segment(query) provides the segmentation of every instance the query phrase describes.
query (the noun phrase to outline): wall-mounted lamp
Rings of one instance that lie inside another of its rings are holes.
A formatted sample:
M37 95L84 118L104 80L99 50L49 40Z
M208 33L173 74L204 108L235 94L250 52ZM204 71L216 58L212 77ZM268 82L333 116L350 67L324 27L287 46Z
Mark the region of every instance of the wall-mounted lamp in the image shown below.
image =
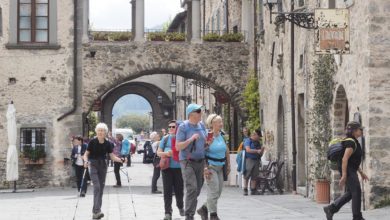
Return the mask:
M279 0L263 0L263 4L268 6L270 13L270 24L272 24L272 12L273 6L278 4L279 2Z
M161 104L162 104L163 100L163 96L162 98L161 94L158 94L157 99L158 103Z

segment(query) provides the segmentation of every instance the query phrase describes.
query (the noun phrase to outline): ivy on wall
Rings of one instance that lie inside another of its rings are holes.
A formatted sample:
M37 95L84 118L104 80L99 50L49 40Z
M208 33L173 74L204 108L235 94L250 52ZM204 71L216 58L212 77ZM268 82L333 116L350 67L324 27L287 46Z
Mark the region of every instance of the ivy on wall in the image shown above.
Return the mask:
M244 91L243 96L244 97L243 104L246 109L248 112L248 119L246 123L246 126L252 131L256 129L260 128L260 123L259 104L260 100L259 87L259 83L255 72L251 70L250 76Z
M313 100L314 104L310 114L311 126L312 129L309 141L315 149L317 155L315 164L313 164L314 168L314 174L316 179L328 179L330 173L328 167L328 163L326 155L328 144L332 137L332 132L330 116L330 110L333 100L334 81L333 78L336 71L335 61L332 55L320 55L318 59L313 63L314 69L312 73L312 78L314 86L314 96Z

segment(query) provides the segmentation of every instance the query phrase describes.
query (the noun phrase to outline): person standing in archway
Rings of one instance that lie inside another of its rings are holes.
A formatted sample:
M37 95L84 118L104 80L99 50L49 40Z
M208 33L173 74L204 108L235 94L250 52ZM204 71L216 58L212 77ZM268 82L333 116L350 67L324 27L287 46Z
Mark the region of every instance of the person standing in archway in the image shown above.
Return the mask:
M360 167L361 162L363 153L361 145L357 139L362 136L363 131L363 127L358 122L352 121L347 123L346 130L346 137L353 140L346 140L342 142L345 150L342 160L339 164L339 170L341 177L339 184L342 188L346 184L346 189L345 193L328 206L323 207L326 214L327 220L332 220L334 214L338 212L342 206L343 206L351 200L352 200L352 206L353 220L364 220L361 210L361 188L359 180L357 173L359 173L364 182L368 180L368 176L364 173Z
M126 158L119 158L113 154L113 149L112 145L106 138L108 131L108 126L104 123L98 123L95 129L97 136L89 142L87 149L84 155L84 167L89 168L90 174L91 179L93 183L94 193L92 215L93 219L100 219L105 216L101 211L103 193L107 171L107 164L106 159L107 153L113 162L123 163L127 163Z
M161 194L162 192L158 190L157 186L157 182L160 177L161 171L159 167L154 167L153 172L153 174L151 186L151 193L154 194ZM152 142L151 146L152 146L154 156L157 152L157 149L159 145L160 141L160 135L156 132L155 131L151 133L150 136Z
M189 104L186 109L186 116L189 119L180 124L176 137L176 146L180 152L179 156L181 168L186 190L185 195L185 210L186 220L193 220L197 205L197 199L200 193L203 182L203 176L205 165L204 159L205 155L206 139L207 133L204 125L201 121L202 117L202 106L197 104Z

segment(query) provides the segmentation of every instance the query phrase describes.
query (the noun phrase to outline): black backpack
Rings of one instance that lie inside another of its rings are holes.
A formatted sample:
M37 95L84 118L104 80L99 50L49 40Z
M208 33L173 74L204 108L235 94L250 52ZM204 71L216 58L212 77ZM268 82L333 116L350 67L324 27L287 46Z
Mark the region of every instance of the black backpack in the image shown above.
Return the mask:
M147 164L152 163L153 163L153 160L155 156L155 152L154 154L153 149L150 141L146 141L144 147L144 152L143 163Z
M351 138L342 138L344 139L336 138L338 139L334 139L329 143L329 147L327 153L327 159L332 162L337 162L341 160L342 160L343 156L344 156L345 148L343 144L344 141L350 141L350 140L354 141L355 145L355 147L353 151L354 153L356 150L356 145L355 141Z

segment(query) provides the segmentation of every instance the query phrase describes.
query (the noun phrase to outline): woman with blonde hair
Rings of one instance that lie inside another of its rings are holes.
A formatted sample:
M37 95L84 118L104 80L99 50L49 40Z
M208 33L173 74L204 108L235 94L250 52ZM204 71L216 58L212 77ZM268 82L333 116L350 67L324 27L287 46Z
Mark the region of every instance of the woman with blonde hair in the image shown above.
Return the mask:
M93 207L92 211L93 213L93 219L100 219L104 217L104 215L101 211L103 191L104 189L107 170L106 156L108 154L111 160L115 162L122 163L126 163L126 158L119 158L113 154L113 147L111 143L106 139L108 132L108 126L104 123L98 123L95 129L97 136L89 142L86 152L84 154L84 167L89 169L91 179L93 183L94 192Z
M206 166L204 169L204 175L206 180L207 190L207 201L201 208L197 210L198 214L201 216L202 220L208 220L208 212L210 212L210 220L219 220L217 213L217 204L222 192L224 179L224 175L227 176L230 172L230 165L229 150L223 137L221 133L221 130L223 126L223 122L222 117L216 114L212 114L207 117L206 123L210 130L208 134L207 141L208 148L206 151L206 157L207 161ZM226 166L225 173L224 172L224 166Z

